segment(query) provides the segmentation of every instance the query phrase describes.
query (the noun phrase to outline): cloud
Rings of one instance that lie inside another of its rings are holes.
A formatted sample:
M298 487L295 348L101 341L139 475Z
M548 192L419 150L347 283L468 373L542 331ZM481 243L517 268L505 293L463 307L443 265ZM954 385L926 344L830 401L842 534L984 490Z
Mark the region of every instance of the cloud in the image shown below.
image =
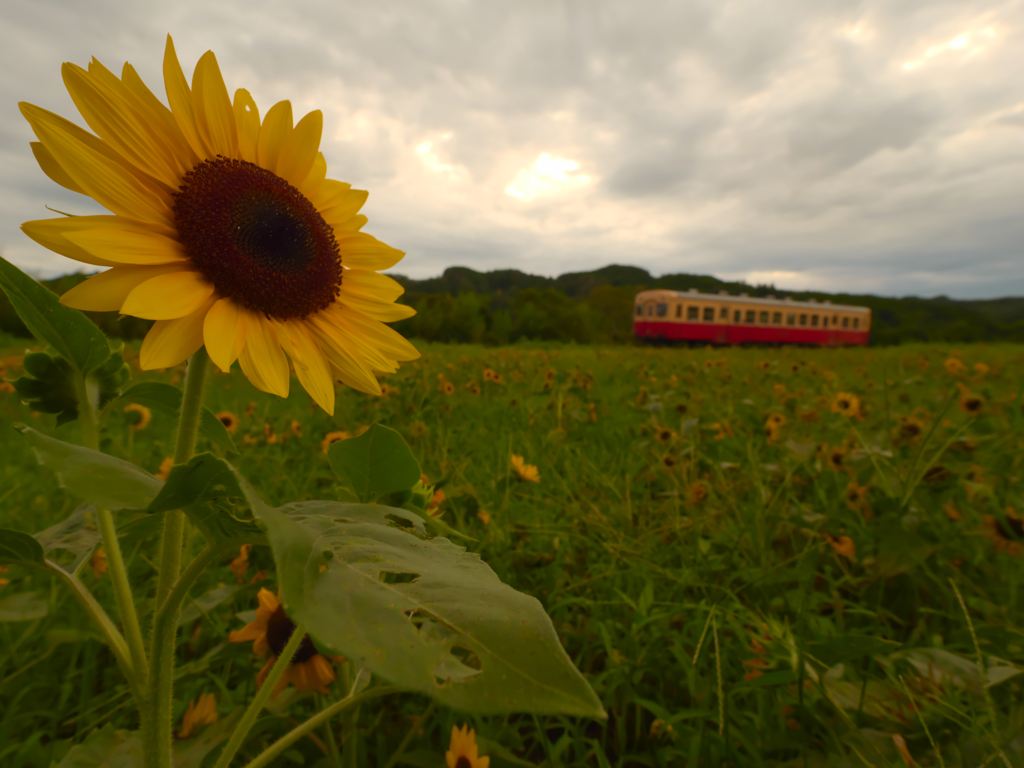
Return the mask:
M24 99L82 123L60 80L60 62L87 63L93 54L115 72L128 59L159 96L164 35L170 31L187 72L206 49L214 49L229 87L250 89L263 113L277 100L291 99L297 117L315 108L324 111L323 148L331 175L370 191L367 231L409 253L396 271L425 278L457 263L479 269L517 268L549 275L626 262L661 272L694 271L729 277L776 275L780 287L858 288L888 294L939 293L967 297L1024 293L1018 267L1024 235L1018 210L1024 187L1024 98L1019 79L1024 8L1011 2L920 3L699 0L687 3L653 0L642 7L602 0L501 4L446 0L374 3L180 2L149 7L118 0L82 3L10 0L0 38L0 159L0 247L8 258L35 270L54 274L76 266L32 244L18 229L21 221L51 216L44 205L83 214L96 206L48 182L30 156L31 132L14 105Z

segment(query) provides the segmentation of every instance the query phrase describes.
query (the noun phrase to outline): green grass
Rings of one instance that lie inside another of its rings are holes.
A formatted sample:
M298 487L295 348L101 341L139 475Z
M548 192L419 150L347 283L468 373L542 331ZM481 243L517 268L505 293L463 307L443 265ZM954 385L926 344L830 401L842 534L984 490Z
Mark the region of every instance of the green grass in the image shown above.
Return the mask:
M961 379L945 371L951 347L936 345L847 350L663 349L524 345L499 350L423 344L424 357L384 380L392 391L381 400L341 389L334 418L317 409L295 380L288 401L259 393L238 373L211 377L206 404L239 416L237 465L271 503L339 495L320 442L327 433L380 422L403 432L431 481L442 481L444 520L477 541L467 542L506 582L543 602L569 653L597 691L610 715L606 722L522 715L482 718L437 707L416 694L375 701L360 708L360 765L382 766L412 730L402 765L442 766L452 724L471 723L494 767L526 763L552 766L903 765L894 733L920 766L1024 765L1024 699L1019 676L985 687L981 680L1024 668L1022 599L1024 536L1008 508L1023 516L1024 360L1020 346L961 346L956 354L969 368ZM47 766L99 726L138 727L111 654L92 632L80 608L49 578L11 567L0 599L31 591L49 607L42 619L0 622L0 765ZM177 723L190 699L216 692L221 718L249 700L260 665L247 644L227 644L227 633L243 625L236 613L254 609L256 589L247 579L272 564L267 550L255 550L243 586L230 598L196 613L180 632ZM48 434L76 442L78 426L31 414L11 393L0 398L0 525L34 533L66 517L76 506L9 425L21 420ZM174 420L159 415L131 438L126 415L115 411L106 422L103 449L154 472L172 451ZM314 710L316 697L300 696L261 720L243 751L250 756ZM282 755L279 765L331 765L323 731ZM152 545L125 546L137 598L153 587ZM236 580L225 561L193 589L194 598ZM835 413L829 407L840 390L861 398L863 420ZM542 474L539 484L520 482L510 470L509 454L520 454ZM87 570L83 578L113 614L110 581ZM957 381L984 399L980 416L961 412ZM840 470L830 468L822 444L847 448ZM867 488L867 506L846 503L850 482ZM912 415L924 429L919 437L895 436ZM771 442L764 422L774 412L786 420ZM140 376L179 383L181 369ZM18 376L17 348L10 348L7 377ZM503 376L500 385L482 381L487 366ZM439 373L456 385L450 397L439 389Z

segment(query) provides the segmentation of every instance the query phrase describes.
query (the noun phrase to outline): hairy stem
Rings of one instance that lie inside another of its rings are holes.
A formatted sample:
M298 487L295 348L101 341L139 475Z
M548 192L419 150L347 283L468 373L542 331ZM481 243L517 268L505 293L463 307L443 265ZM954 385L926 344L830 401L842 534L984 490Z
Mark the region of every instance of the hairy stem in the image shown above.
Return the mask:
M357 706L369 700L402 691L398 686L379 686L364 691L360 694L350 695L329 707L295 728L276 742L272 746L246 765L246 768L265 768L286 749L308 733L338 714L352 707ZM215 768L227 768L219 763Z
M217 761L214 768L227 768L254 724L268 698L270 697L277 683L286 670L306 633L304 625L296 625L288 642L250 704Z

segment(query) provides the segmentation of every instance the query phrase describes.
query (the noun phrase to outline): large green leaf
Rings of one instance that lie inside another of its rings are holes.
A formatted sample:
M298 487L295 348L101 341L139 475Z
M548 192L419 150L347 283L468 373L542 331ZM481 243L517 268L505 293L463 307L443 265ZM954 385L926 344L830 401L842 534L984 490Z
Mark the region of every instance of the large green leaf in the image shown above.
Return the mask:
M119 399L125 402L133 402L151 409L174 416L178 415L182 399L182 390L167 384L156 382L142 382L126 390ZM200 417L199 431L202 435L229 452L237 453L237 448L223 423L208 409L203 407Z
M210 453L203 453L195 456L186 464L173 467L164 486L149 506L149 512L157 513L182 508L208 541L219 541L233 539L265 544L265 536L251 520L241 520L235 517L233 501L242 501L244 497L233 468L226 462Z
M95 507L83 503L67 519L35 535L42 547L46 557L71 574L75 574L90 557L101 540L101 536L95 525ZM68 553L70 560L65 561L56 554L62 551Z
M383 495L410 489L420 481L420 467L401 435L397 431L375 423L369 430L357 437L334 442L328 450L328 458L333 471L346 482L361 502L369 502Z
M62 305L56 295L0 256L0 284L18 315L36 338L50 345L80 373L84 374L106 362L111 354L106 338L100 330L79 311Z
M565 652L540 602L505 585L479 557L443 538L427 539L421 518L405 510L374 505L313 501L272 508L263 503L243 478L238 479L256 518L265 525L277 566L283 601L294 621L303 623L317 642L348 657L396 685L431 695L446 705L481 714L523 711L605 717L600 701Z
M146 508L161 489L164 482L131 463L105 454L48 437L22 424L14 424L15 428L28 440L40 464L48 467L56 473L61 486L69 492L87 502L112 510Z
M45 616L49 610L47 602L37 597L36 591L9 595L0 599L0 622L14 622L32 620Z
M0 565L17 564L27 564L43 566L44 562L44 553L42 547L36 538L29 534L11 529L1 528L0 533Z

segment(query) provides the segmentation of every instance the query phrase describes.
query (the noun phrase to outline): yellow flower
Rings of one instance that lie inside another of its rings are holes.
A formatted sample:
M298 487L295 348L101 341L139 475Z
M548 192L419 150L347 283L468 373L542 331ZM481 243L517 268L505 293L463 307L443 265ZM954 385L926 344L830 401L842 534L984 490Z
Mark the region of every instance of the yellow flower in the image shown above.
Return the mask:
M323 454L327 453L331 444L338 441L360 436L367 431L369 425L364 425L351 433L344 431L333 431L326 434L321 444Z
M119 78L94 59L86 69L66 63L61 71L71 96L93 134L39 107L21 102L21 110L39 141L32 149L44 173L61 186L94 199L111 214L63 217L23 223L25 233L41 245L78 262L112 268L90 278L62 295L62 303L82 310L111 311L157 321L143 341L138 364L145 370L174 367L204 346L217 367L226 372L237 359L246 377L260 390L284 397L290 392L289 356L300 383L323 409L333 414L336 380L367 393L381 393L374 372L395 372L399 363L420 356L410 343L384 324L412 316L414 309L394 303L403 290L399 283L379 273L397 263L405 254L360 231L367 219L358 213L368 194L326 177L327 165L320 148L323 114L314 110L293 126L291 103L283 100L268 111L262 120L249 92L239 88L231 100L212 50L197 63L190 88L168 35L162 69L169 108L160 103L129 64Z
M95 576L99 578L108 571L108 559L106 554L102 547L97 547L92 556L90 562L92 568Z
M478 518L482 521L484 525L488 525L490 521L491 517L491 513L486 511L480 508L477 513Z
M140 431L148 426L151 420L151 412L147 407L134 403L130 403L124 407L124 413L133 413L138 415L134 417L129 416L130 426L131 431ZM134 418L135 422L131 422L132 418Z
M248 557L252 548L252 544L241 544L239 555L230 563L230 570L237 578L239 584L243 584L243 577L249 566L249 561Z
M216 418L221 421L221 422L229 433L234 433L237 429L239 421L237 416L230 412L226 411L221 412L216 414Z
M708 489L706 484L702 481L695 481L688 487L687 496L691 505L696 505L702 502L708 495Z
M774 412L767 418L765 425L767 429L777 429L786 424L786 417L782 413Z
M437 517L442 514L439 510L440 505L444 502L446 498L443 489L438 489L433 492L431 500L428 506L427 512L433 517Z
M676 434L673 430L663 427L656 429L655 433L656 439L663 445L667 445L675 439Z
M837 413L854 418L860 418L860 401L859 397L851 393L841 392L837 393L831 404L831 411Z
M472 394L475 395L479 395L481 392L481 388L479 384L475 381L471 381L466 385L466 389Z
M962 376L966 374L968 368L958 359L951 356L944 361L944 366L948 374L955 376Z
M259 604L256 613L256 620L239 630L232 631L229 635L229 642L240 642L253 641L253 652L258 657L264 656L268 650L273 653L257 676L257 687L262 684L275 662L294 632L295 625L288 617L274 594L265 588L260 588L257 597ZM317 651L310 638L307 634L301 642L288 668L279 680L272 694L274 699L291 681L299 691L314 690L327 695L327 685L336 678L331 662ZM334 657L334 661L340 661L342 657Z
M302 437L302 428L300 422L296 420L292 420L290 425L290 429L293 435L297 437Z
M825 532L824 536L836 553L850 560L855 560L856 552L854 543L850 537L846 536L834 536Z
M905 443L913 445L919 442L926 426L922 420L914 416L908 416L904 417L900 417L899 425L891 431L896 443Z
M479 756L476 742L474 729L468 729L468 725L464 724L461 729L452 726L452 730L449 748L446 752L445 757L448 768L489 768L490 758L486 756Z
M1017 515L1012 507L1007 507L1005 511L1005 520L1000 520L991 515L983 515L982 520L983 534L990 538L995 551L1003 551L1012 556L1024 555L1024 518Z
M851 480L845 492L845 498L847 506L852 510L856 512L860 512L866 519L870 520L873 514L868 503L868 488L865 486L860 486L855 480Z
M167 480L174 463L172 457L165 457L162 461L157 472L156 471L155 476L160 478L165 481Z
M214 724L218 719L218 714L216 710L216 699L214 694L210 693L201 694L197 704L195 700L190 701L182 722L182 727L177 736L178 740L190 738L194 728L199 725Z
M984 399L980 396L974 394L965 386L961 383L957 383L960 390L960 398L958 406L961 411L970 415L979 415L982 411L984 407Z
M526 464L523 457L524 456L512 454L511 457L511 464L521 480L537 483L540 481L540 474L538 468L534 465Z
M455 386L451 381L445 380L440 387L441 391L443 391L445 395L450 396L455 392Z
M496 374L491 368L486 368L483 373L482 377L483 377L484 381L493 381Z

